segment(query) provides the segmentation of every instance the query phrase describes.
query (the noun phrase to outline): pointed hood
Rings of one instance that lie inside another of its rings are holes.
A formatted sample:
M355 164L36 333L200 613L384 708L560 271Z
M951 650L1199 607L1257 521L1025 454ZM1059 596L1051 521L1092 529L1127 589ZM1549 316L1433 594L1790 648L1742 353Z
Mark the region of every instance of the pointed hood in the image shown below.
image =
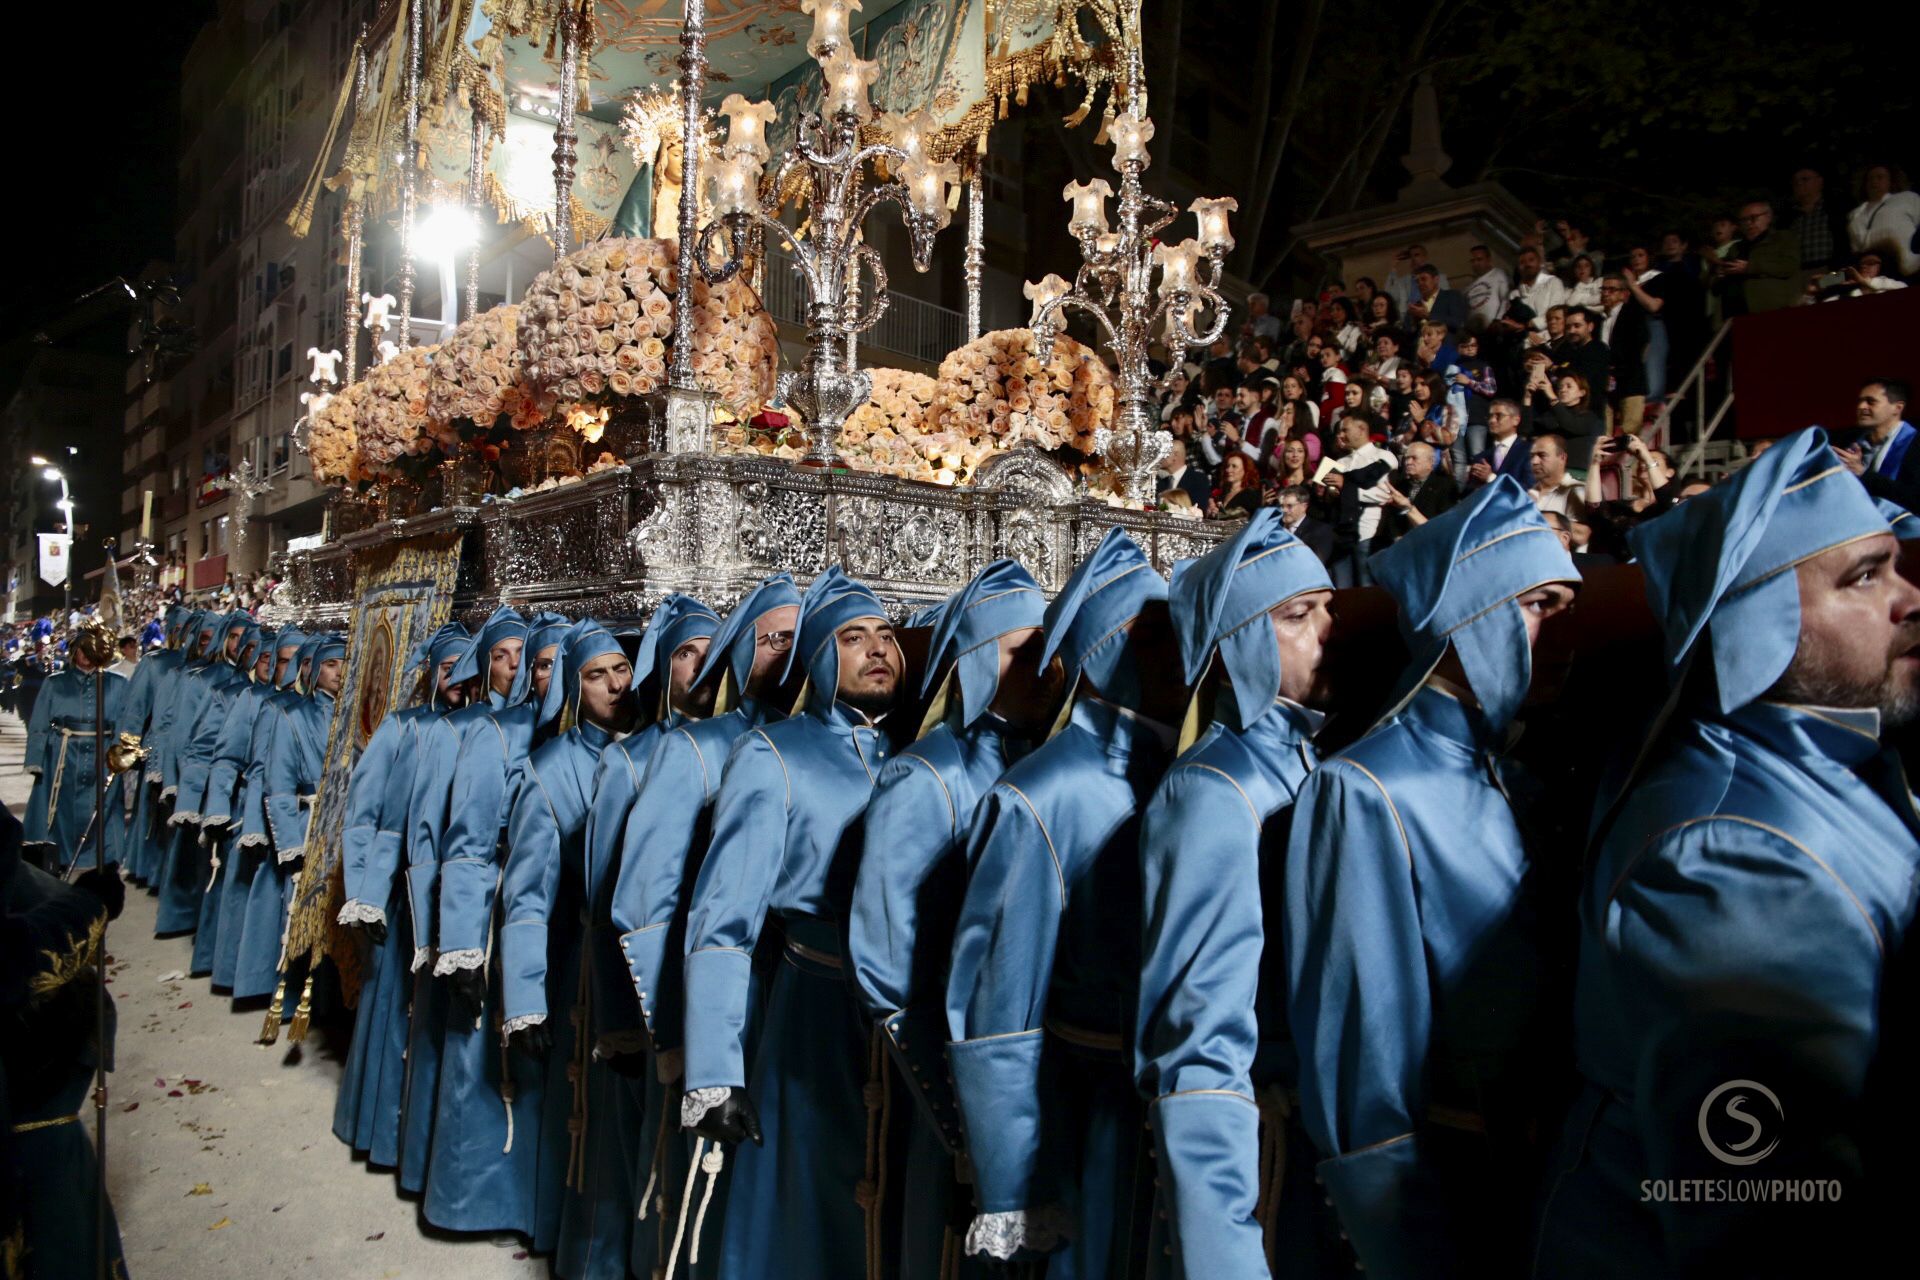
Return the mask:
M933 695L921 729L924 733L954 709L954 691L958 686L960 727L971 727L985 714L997 695L1000 669L998 640L1008 633L1041 626L1046 612L1046 599L1029 570L1013 559L994 560L944 604L921 612L934 614L921 693Z
M1824 431L1812 427L1785 438L1725 482L1631 531L1628 541L1643 570L1650 605L1663 630L1670 673L1677 681L1696 652L1713 663L1721 711L1731 711L1758 698L1784 674L1798 647L1801 614L1795 565L1840 545L1893 531L1872 497L1831 452Z
M274 687L279 690L289 689L295 685L301 653L310 637L295 627L289 626L281 629L275 639L275 673L278 674L278 660L280 651L289 648L295 650L284 676L274 682Z
M553 690L555 677L558 673L559 651L574 620L553 611L542 611L528 621L528 632L521 664L507 705L515 705L534 700L533 675L539 653L550 647L555 648L555 672L549 675L548 692ZM541 695L539 723L546 724L552 717L545 713L545 695ZM556 715L560 704L556 702L553 709Z
M1235 535L1204 556L1175 564L1169 589L1170 612L1182 660L1184 683L1196 689L1217 655L1231 682L1231 703L1216 709L1216 717L1242 731L1268 712L1279 696L1282 679L1280 646L1267 616L1278 604L1304 593L1331 589L1332 583L1317 555L1285 529L1276 508L1261 508Z
M790 675L796 662L802 663L806 679L795 709L804 708L825 719L836 701L840 676L838 647L834 639L841 628L858 619L873 617L889 622L884 605L870 588L848 576L835 564L814 579L803 597L794 648L789 652L786 671Z
M665 597L656 608L641 639L634 661L636 687L651 680L654 690L653 705L645 710L653 720L665 719L670 711L672 657L679 648L695 639L714 636L722 624L714 611L690 595L675 593Z
M1039 662L1044 666L1058 654L1063 664L1067 697L1061 713L1064 724L1083 676L1092 682L1109 701L1132 706L1143 688L1127 643L1126 628L1149 602L1167 599L1167 586L1139 546L1119 527L1114 525L1076 569L1044 615L1045 645Z
M302 695L310 694L312 687L311 672L315 662L314 655L328 639L326 633L316 633L305 636L291 666L292 676L289 687L295 692ZM306 669L306 678L302 679L300 673L303 665Z
M560 633L559 646L547 691L542 700L538 719L540 724L557 723L558 732L566 732L578 723L580 699L580 672L586 664L609 654L624 654L618 638L597 621L589 618L573 623ZM543 648L553 633L550 629L539 629L534 633Z
M517 638L523 642L522 660L515 684L506 701L510 706L523 696L530 677L531 647L526 645L529 630L527 621L511 606L500 605L473 635L451 674L455 683L484 678L488 671L492 648L504 641ZM480 696L484 699L490 696L490 690L483 690Z
M194 611L183 605L176 604L168 607L165 614L164 627L166 642L172 646L178 646L181 640L181 632L194 617Z
M756 639L755 625L759 618L774 609L801 605L801 595L790 574L782 572L765 578L736 605L715 632L706 658L695 681L702 684L713 677L721 680L714 708L716 716L740 702L752 671Z
M1571 557L1517 480L1503 475L1369 560L1375 580L1393 595L1399 606L1399 624L1413 659L1390 714L1398 711L1432 672L1450 646L1457 653L1488 728L1502 731L1518 712L1532 681L1532 650L1517 597L1547 584L1580 582Z
M1903 542L1920 538L1920 516L1885 498L1875 498L1875 504L1896 538Z

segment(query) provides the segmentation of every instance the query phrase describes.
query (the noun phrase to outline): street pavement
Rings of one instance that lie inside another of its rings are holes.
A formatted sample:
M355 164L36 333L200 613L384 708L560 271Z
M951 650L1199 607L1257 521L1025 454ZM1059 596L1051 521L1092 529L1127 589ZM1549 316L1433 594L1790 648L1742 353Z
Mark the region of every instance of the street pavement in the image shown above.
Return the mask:
M154 939L154 898L130 886L126 911L108 930L109 978L119 1021L107 1117L108 1182L124 1241L130 1280L212 1280L216 1277L388 1280L456 1276L464 1280L516 1280L547 1275L547 1266L516 1237L474 1238L441 1233L421 1220L415 1200L400 1194L390 1172L370 1170L331 1134L331 1117L347 1043L317 1023L302 1046L256 1044L265 1013L257 1006L236 1011L202 979L187 978L192 938ZM26 732L19 718L0 712L0 801L20 815L33 780L21 771Z

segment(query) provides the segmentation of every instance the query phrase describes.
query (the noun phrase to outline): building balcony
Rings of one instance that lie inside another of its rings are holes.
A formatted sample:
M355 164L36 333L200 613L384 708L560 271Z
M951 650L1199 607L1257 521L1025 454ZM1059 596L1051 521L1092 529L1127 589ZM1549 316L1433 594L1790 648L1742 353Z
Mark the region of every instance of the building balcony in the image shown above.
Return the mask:
M216 588L224 584L227 572L228 558L226 554L219 554L204 557L193 564L191 575L192 590L206 590Z

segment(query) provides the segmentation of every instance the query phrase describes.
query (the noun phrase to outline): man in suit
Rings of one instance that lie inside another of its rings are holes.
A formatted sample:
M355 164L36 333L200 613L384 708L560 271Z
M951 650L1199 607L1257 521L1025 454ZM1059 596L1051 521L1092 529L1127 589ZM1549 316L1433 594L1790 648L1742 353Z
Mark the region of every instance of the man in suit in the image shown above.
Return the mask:
M1465 328L1470 312L1465 295L1458 290L1443 288L1438 269L1428 262L1416 270L1414 278L1418 296L1407 304L1404 323L1409 332L1417 338L1420 325L1429 320L1447 325L1449 337L1456 337Z
M1521 415L1519 406L1511 400L1497 398L1489 408L1489 450L1474 460L1470 467L1465 488L1469 492L1489 483L1499 474L1512 475L1523 488L1530 488L1533 481L1530 455L1526 444L1518 438Z
M1615 431L1638 435L1643 421L1648 389L1646 352L1651 332L1648 313L1632 294L1624 274L1611 271L1602 280L1603 316L1598 337L1607 351L1609 364L1608 409Z
M1905 417L1911 393L1909 384L1898 378L1879 378L1862 386L1856 406L1856 431L1845 447L1836 446L1834 451L1873 496L1887 499L1910 511L1920 511L1920 450L1912 447L1919 432Z
M1175 488L1186 493L1196 508L1204 511L1211 496L1212 487L1209 478L1197 469L1188 465L1187 450L1183 441L1174 440L1157 480L1156 495L1162 498Z
M1310 514L1311 492L1305 485L1298 485L1283 489L1280 494L1279 507L1283 525L1288 532L1311 549L1323 564L1330 564L1333 553L1333 531L1331 526Z
M1406 446L1402 466L1389 477L1391 492L1373 545L1376 550L1382 549L1452 506L1459 499L1459 487L1451 474L1436 466L1436 452L1431 444L1415 440Z

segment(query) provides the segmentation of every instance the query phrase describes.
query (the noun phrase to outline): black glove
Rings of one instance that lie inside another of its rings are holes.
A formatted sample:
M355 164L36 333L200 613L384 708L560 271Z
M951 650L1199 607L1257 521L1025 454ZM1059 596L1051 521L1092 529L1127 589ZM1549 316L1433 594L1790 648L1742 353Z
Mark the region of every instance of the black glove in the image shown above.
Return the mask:
M75 886L93 895L106 907L109 919L117 919L124 909L126 890L117 863L109 863L103 867L86 870L74 880Z
M453 970L449 976L449 987L456 1007L463 1009L466 1017L477 1017L483 1009L487 984L485 971L479 968L461 968Z
M627 1078L640 1079L647 1077L651 1070L651 1057L647 1053L634 1051L610 1054L603 1058L605 1065L615 1073Z
M708 1110L693 1130L696 1134L735 1146L744 1139L750 1139L757 1147L764 1144L756 1111L745 1089L731 1088L727 1100Z
M536 1057L545 1058L552 1049L552 1034L548 1026L543 1022L517 1029L509 1035L509 1044L512 1048Z
M385 922L380 920L366 920L357 922L372 945L377 948L383 944L388 934L388 928Z

